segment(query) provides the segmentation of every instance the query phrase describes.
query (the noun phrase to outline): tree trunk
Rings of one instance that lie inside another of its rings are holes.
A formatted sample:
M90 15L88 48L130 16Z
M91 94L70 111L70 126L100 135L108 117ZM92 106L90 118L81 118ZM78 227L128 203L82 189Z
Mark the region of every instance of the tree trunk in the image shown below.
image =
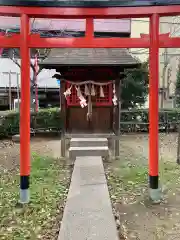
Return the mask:
M33 72L33 79L31 81L31 86L30 90L31 98L31 109L33 109L34 113L36 109L35 108L35 104L33 100L35 98L34 89L35 79L35 75Z
M178 135L177 148L177 164L180 164L180 124L178 124Z

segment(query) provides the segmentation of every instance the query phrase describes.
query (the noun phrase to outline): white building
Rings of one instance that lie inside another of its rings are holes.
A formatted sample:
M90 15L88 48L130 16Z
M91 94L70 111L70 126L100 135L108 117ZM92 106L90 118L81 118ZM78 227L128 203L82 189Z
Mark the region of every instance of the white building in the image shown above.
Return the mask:
M174 49L160 49L159 64L159 106L165 108L169 108L174 107L175 101L175 89L177 69L179 63L180 49L176 49L172 48ZM177 17L164 17L160 19L160 33L170 33L171 37L180 36L180 16L175 16ZM141 32L142 33L149 34L149 20L148 18L145 18L141 19L133 19L131 25L131 37L140 37ZM146 61L149 57L149 53L148 49L131 49L132 53L142 61Z
M12 87L17 87L18 81L20 87L20 69L11 59L5 58L0 58L0 88L7 87L7 88ZM55 74L55 70L49 70L43 69L39 74L37 78L37 83L39 88L59 88L59 86L56 80L57 79L52 78L53 74ZM32 75L32 70L31 73ZM10 78L9 76L10 74Z
M14 101L18 96L18 92L20 97L21 80L20 67L15 64L11 59L5 58L0 58L0 108L1 110L12 109L14 105ZM37 78L37 82L38 90L39 94L38 95L39 100L44 102L48 97L46 92L54 92L54 93L58 94L59 92L59 84L58 84L56 79L51 77L55 74L55 70L49 70L43 69L39 74ZM58 98L56 102L59 102ZM50 95L55 96L55 94ZM32 70L31 73L32 75Z

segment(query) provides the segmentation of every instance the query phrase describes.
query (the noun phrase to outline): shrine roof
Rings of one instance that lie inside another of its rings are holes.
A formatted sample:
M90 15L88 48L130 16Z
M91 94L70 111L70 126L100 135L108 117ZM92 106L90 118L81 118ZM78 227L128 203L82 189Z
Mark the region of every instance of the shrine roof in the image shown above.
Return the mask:
M180 0L0 0L0 5L9 6L23 6L50 7L113 7L117 6L121 7L134 6L144 6L171 5L180 4Z
M141 63L129 53L127 49L113 48L64 48L62 49L52 49L48 57L41 62L40 65L45 68L51 68L59 66L75 66L80 65L78 66L93 65L105 65L110 66L131 65L136 65Z

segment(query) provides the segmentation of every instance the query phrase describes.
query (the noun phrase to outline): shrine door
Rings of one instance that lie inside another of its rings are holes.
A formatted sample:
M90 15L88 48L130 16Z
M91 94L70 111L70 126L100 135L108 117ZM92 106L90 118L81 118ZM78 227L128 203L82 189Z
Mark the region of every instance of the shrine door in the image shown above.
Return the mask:
M66 116L67 128L67 132L76 133L108 133L112 132L113 126L113 116L112 93L112 86L111 84L103 87L104 93L104 97L100 97L99 87L95 85L95 90L96 94L95 96L91 96L92 106L92 116L89 120L87 116L88 111L88 107L81 108L80 103L80 102L77 96L77 92L75 88L75 86L73 86L71 90L72 92L70 96L68 97L67 102L67 112ZM83 94L84 90L84 86L81 86L81 91ZM86 97L86 98L88 102L88 97Z

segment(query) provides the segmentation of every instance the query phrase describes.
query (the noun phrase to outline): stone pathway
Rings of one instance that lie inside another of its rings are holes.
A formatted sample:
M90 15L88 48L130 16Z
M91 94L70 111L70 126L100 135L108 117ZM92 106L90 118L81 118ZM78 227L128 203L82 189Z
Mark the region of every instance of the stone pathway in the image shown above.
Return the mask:
M101 157L77 157L76 159L69 192L65 208L62 222L58 240L118 240L115 221L113 216L111 204L109 196L107 184L105 176L104 169Z

